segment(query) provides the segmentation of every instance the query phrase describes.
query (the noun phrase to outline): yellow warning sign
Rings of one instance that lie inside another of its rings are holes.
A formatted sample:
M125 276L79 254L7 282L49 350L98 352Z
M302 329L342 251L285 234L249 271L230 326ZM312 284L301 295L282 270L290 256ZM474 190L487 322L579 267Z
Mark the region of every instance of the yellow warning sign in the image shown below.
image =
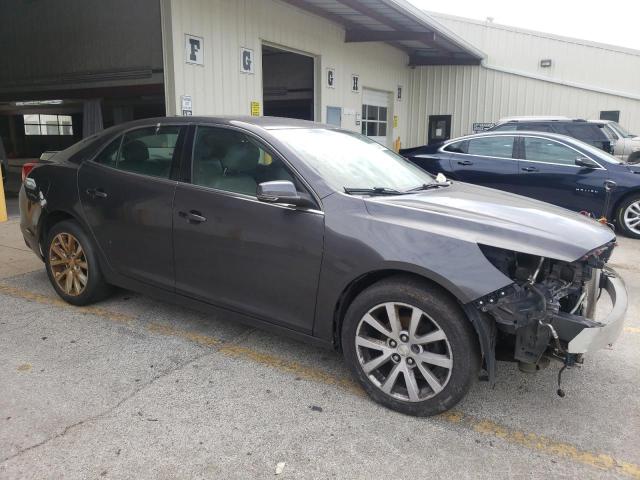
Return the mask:
M252 101L251 104L251 116L260 116L261 112L260 106L260 102L254 101Z
M397 115L394 115L393 120L393 126L394 128L398 128L398 124L399 120Z

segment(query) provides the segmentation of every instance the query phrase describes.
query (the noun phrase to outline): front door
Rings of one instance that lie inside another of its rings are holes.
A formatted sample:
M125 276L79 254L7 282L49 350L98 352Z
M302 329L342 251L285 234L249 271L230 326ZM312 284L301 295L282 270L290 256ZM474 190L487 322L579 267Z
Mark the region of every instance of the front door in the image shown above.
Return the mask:
M430 115L428 123L428 144L439 143L448 140L451 136L451 129L452 115Z
M274 180L291 180L301 192L304 188L279 157L272 154L252 137L238 130L219 127L198 126L194 141L191 183L181 183L177 186L173 214L176 275L176 288L179 293L228 309L236 311L307 333L312 331L317 287L323 250L324 215L317 211L296 209L257 201L256 188L259 183Z
M123 275L170 290L174 287L172 239L172 206L176 182L170 179L175 157L177 157L183 137L183 127L175 126L158 127L154 126L130 131L112 141L94 160L83 163L78 172L78 185L85 218L99 247L104 253L111 267Z
M391 113L390 108L390 102L391 94L387 92L368 89L364 89L362 100L362 116L361 133L383 145L390 146L390 131L388 127L389 118Z
M518 171L518 162L513 157L515 137L510 135L495 135L470 139L452 143L445 147L445 151L449 152L450 170L455 179L461 181L512 192L517 189Z
M601 168L595 169L577 166L575 162L578 157L584 157L584 154L566 145L551 139L540 137L526 136L522 138L519 164L520 170L519 190L517 193L560 206L576 211L588 211L598 218L602 213L605 197L604 183L607 178L607 171Z

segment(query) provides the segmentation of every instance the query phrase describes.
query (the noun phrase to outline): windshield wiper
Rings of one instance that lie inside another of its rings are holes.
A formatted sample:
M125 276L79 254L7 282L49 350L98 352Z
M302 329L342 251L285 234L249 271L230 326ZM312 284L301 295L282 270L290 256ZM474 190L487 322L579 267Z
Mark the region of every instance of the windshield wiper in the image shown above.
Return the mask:
M345 193L350 194L359 194L382 195L402 195L407 193L403 192L391 188L383 187L362 188L352 187L344 187Z
M442 187L447 187L451 185L451 183L447 181L448 182L437 182L426 184L421 185L417 187L407 190L406 193L412 192L416 192L426 190L434 189Z

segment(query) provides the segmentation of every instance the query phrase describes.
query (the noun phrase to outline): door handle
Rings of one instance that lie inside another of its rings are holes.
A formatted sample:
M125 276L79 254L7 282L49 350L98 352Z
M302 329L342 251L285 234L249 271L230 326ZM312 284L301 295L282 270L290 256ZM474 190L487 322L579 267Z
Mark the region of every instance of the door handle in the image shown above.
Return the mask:
M523 167L522 170L526 172L536 172L539 170L535 167Z
M458 161L457 163L460 165L464 166L468 166L473 165L473 162L468 160L463 160L465 161Z
M201 215L201 213L195 210L190 210L192 211L186 212L182 211L178 212L179 216L187 221L192 224L198 224L206 222L207 218Z
M91 188L90 188L86 190L87 195L88 195L92 198L99 198L104 199L108 197L108 194L101 189Z

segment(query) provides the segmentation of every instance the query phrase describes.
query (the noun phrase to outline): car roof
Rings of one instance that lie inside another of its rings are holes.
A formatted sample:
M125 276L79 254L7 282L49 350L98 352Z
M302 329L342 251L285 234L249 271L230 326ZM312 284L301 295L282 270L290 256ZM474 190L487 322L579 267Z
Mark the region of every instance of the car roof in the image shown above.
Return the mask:
M559 140L566 142L568 141L575 142L576 138L565 135L554 133L529 130L522 130L518 131L490 131L463 136L443 142L448 144L453 142L485 137L498 136L527 136L527 135Z
M563 116L514 116L510 117L506 117L502 118L498 121L498 124L506 123L511 122L520 122L551 121L573 121L578 119Z
M185 124L189 124L212 123L226 125L233 125L244 124L266 129L303 128L329 128L333 129L338 128L333 126L310 121L287 118L266 116L260 117L244 115L246 116L174 116L156 117L137 120L117 125L116 128L123 130L138 126L145 126L157 124L173 123L177 122Z

